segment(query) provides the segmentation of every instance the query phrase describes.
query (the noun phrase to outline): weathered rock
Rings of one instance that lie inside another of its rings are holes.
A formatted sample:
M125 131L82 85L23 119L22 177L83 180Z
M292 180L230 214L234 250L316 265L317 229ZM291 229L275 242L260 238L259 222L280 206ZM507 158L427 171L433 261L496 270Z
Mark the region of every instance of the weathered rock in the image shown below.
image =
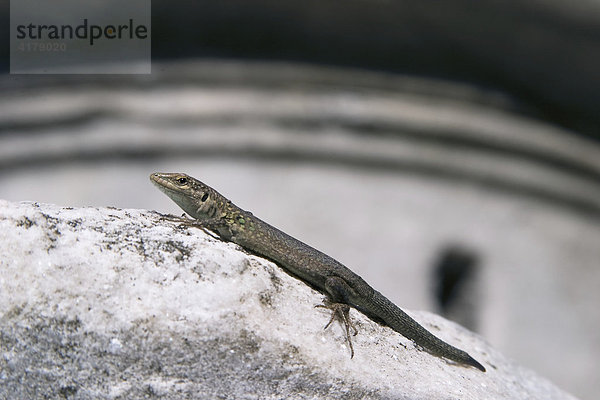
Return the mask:
M156 213L138 210L84 208L72 209L34 203L0 203L0 399L75 398L79 399L198 398L295 398L494 399L573 399L543 378L502 356L480 338L457 325L429 313L410 313L419 321L443 339L469 352L486 366L488 373L455 365L415 348L409 340L354 311L350 312L360 332L354 339L356 355L351 360L340 326L322 330L330 315L315 307L324 297L266 260L248 254L232 243L224 243L194 228L178 228L176 224L162 221Z

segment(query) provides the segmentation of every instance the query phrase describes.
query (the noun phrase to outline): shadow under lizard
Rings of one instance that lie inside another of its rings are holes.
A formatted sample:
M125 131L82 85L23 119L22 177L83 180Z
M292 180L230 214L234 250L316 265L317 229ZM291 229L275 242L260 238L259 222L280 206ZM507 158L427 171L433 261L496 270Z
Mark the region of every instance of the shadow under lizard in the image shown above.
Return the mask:
M279 230L238 207L215 190L194 178L182 173L154 173L150 175L151 181L189 215L195 219L176 219L187 225L208 229L218 234L222 239L233 242L252 252L275 262L287 272L328 296L328 302L321 307L329 308L334 312L326 327L337 317L343 322L352 357L354 353L350 336L350 327L357 333L349 317L349 306L355 308L373 320L388 326L430 353L464 365L471 366L485 372L485 367L465 352L441 340L427 330L379 292L374 289L359 276L334 259Z

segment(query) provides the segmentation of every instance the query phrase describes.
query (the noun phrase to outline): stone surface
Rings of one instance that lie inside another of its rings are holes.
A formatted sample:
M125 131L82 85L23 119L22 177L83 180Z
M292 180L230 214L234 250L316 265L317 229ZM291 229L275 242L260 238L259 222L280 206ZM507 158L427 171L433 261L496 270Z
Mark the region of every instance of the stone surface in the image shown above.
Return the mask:
M439 337L469 352L486 366L488 373L455 365L416 349L410 341L354 311L350 312L360 332L354 339L356 355L351 360L340 325L322 330L329 317L326 311L314 308L324 297L271 263L192 228L185 229L159 219L158 213L110 208L62 208L45 204L0 202L0 398L75 398L79 399L198 398L323 398L328 397L418 399L573 399L551 383L500 354L479 337L431 313L409 312Z

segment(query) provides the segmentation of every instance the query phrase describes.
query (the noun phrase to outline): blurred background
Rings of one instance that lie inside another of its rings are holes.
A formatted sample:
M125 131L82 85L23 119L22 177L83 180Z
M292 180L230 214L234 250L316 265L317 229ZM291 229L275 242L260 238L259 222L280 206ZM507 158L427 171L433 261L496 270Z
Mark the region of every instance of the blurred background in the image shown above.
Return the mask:
M179 209L147 181L150 172L186 172L214 187L243 208L341 261L403 308L434 311L473 330L517 362L530 367L581 399L594 399L600 388L598 361L600 357L600 112L600 2L593 0L557 1L427 0L296 0L172 1L152 1L152 73L148 75L9 75L9 40L0 42L0 199L37 201L65 206L108 206L149 209L180 214ZM8 37L9 1L2 0L1 23Z

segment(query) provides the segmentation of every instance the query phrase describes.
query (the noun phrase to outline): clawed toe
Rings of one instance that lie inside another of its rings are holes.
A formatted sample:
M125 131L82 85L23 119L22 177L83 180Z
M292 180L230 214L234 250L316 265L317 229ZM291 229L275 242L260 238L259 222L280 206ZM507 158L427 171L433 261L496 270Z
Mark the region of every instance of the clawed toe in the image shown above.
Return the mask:
M345 329L347 342L348 342L351 352L351 358L353 358L354 354L353 344L352 343L350 333L350 327L354 331L353 336L357 335L358 331L354 325L349 315L349 311L350 307L346 304L342 303L330 303L328 302L324 304L317 305L314 307L321 308L326 308L331 310L332 312L331 318L325 326L324 329L327 329L332 323L336 319L338 319Z
M167 221L180 223L184 224L188 224L194 220L188 217L184 214L180 216L176 216L168 214L162 214L160 218L161 221Z
M182 214L182 216L166 215L161 216L160 220L167 221L180 224L177 226L180 228L194 227L204 229L204 225L198 220L187 217L186 214Z

